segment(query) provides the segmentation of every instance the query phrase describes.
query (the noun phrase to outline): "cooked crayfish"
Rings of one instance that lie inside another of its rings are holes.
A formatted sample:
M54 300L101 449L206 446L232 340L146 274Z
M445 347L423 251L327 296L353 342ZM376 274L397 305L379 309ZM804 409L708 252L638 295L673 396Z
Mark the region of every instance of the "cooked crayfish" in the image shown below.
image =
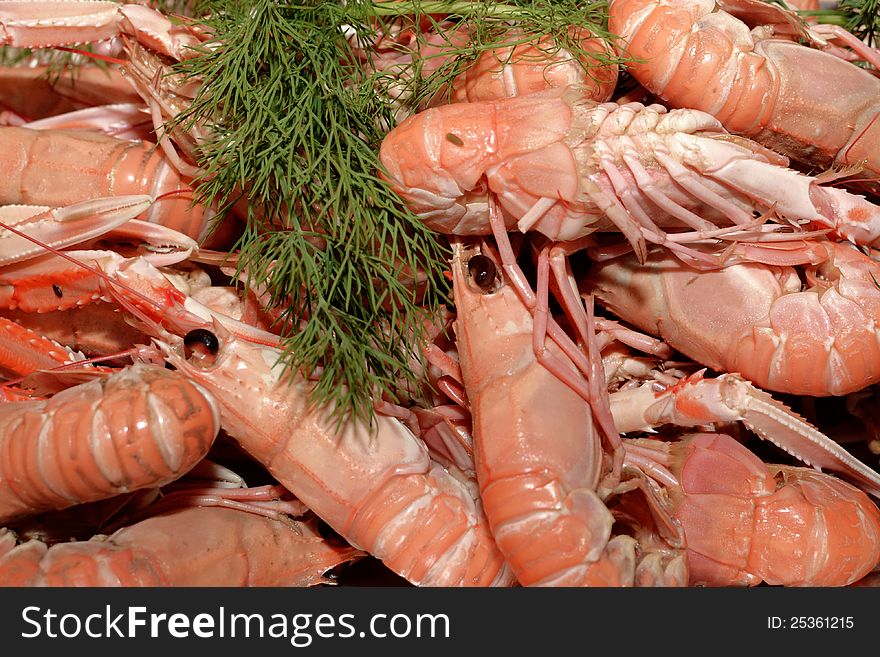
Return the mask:
M598 493L604 462L598 426L594 426L592 407L538 361L532 349L533 327L529 312L486 255L465 252L462 246L454 243L453 272L457 317L455 326L463 382L468 393L473 422L475 468L486 515L500 549L522 585L632 586L635 571L636 543L630 536L610 536L614 520ZM565 365L564 354L552 342L546 348ZM617 433L608 437L611 446L621 446ZM542 412L527 412L535 406Z
M794 17L760 2L713 0L611 0L609 7L609 30L621 37L627 54L633 58L626 67L640 83L674 106L703 110L716 116L728 130L751 138L798 161L814 167L863 167L870 178L880 176L880 78L835 55L802 45L788 38L766 38L766 31L751 29L765 21L770 11L781 15L773 20L788 24Z
M712 115L694 110L667 110L659 105L596 103L585 98L577 88L566 88L489 102L447 105L426 110L403 122L386 136L379 152L390 182L413 211L435 230L458 235L490 235L488 195L494 195L504 211L506 228L538 232L555 241L573 241L598 230L620 230L642 260L646 254L646 242L659 243L698 262L713 261L677 243L714 234L720 224L755 228L755 215L772 211L791 223L824 226L860 244L874 244L880 237L880 208L861 197L836 188L820 186L816 179L786 168L787 160L752 141L731 137ZM665 234L663 227L693 231L689 236Z
M878 344L880 317L879 263L846 243L813 240L802 249L814 262L805 267L804 282L795 266L743 263L708 271L698 271L658 250L651 250L646 263L638 263L632 255L594 264L587 283L595 296L621 318L662 339L686 355L718 371L737 372L763 388L781 392L816 396L844 395L880 381L880 348Z
M283 366L278 349L244 341L225 331L216 320L212 332L201 328L174 346L161 342L169 363L209 391L220 405L222 427L252 456L263 463L272 475L354 546L362 547L412 583L439 586L509 585L514 581L479 508L465 485L431 460L425 446L402 423L390 417L376 416L373 429L353 419L340 428L330 416L330 410L310 403L308 381ZM181 350L189 340L204 340L208 353L200 357L196 351L188 360Z
M679 441L668 442L646 439L626 442L629 449L657 460L674 473L675 484L666 487L673 518L683 525L691 585L723 586L768 584L795 586L847 586L868 574L880 561L880 510L862 491L830 475L807 468L765 464L741 444L725 434L700 434L685 436Z
M35 539L16 546L14 534L0 529L0 586L88 586L92 587L139 586L310 586L330 582L322 575L337 565L358 558L362 554L350 547L333 545L321 537L312 524L290 520L276 520L237 510L195 507L181 509L143 520L107 536L98 536L89 541L61 543L50 547Z
M61 391L47 400L6 402L0 405L0 521L51 509L60 509L146 487L159 487L184 474L206 455L220 428L219 412L214 400L198 386L181 375L158 366L134 365L113 374Z

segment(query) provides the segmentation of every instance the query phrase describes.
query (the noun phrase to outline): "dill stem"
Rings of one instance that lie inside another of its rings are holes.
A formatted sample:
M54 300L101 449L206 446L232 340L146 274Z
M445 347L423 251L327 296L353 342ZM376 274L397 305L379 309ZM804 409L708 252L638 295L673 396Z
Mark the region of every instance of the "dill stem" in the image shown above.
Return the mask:
M848 23L848 19L839 12L834 10L800 10L796 12L803 18L815 18L819 23L837 25L845 28Z
M372 10L379 16L421 15L422 14L453 14L459 16L478 16L482 18L492 18L500 20L514 20L526 18L535 18L534 8L518 6L501 2L483 3L469 0L437 1L420 2L419 0L389 0L387 1L372 2ZM596 9L601 3L597 2L593 3L587 2L585 8Z

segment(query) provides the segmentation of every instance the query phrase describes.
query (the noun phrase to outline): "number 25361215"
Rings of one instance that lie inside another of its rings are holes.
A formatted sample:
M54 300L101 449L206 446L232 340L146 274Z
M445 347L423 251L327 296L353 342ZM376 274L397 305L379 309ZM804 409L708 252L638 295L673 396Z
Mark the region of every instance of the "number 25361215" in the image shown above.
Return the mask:
M787 618L776 616L769 616L767 619L767 627L770 629L852 629L854 626L854 618L847 616L791 616Z

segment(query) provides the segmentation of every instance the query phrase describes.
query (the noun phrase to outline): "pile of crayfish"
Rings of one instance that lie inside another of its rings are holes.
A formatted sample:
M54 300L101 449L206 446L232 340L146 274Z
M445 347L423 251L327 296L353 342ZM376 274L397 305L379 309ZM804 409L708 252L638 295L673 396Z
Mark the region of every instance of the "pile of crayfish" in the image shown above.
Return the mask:
M211 232L212 208L191 205L199 129L166 132L163 125L193 97L192 88L160 73L209 37L197 24L170 20L147 6L88 0L0 2L0 34L11 48L38 48L88 42L123 45L125 64L41 89L39 67L7 69L0 132L8 178L1 183L0 366L6 378L0 428L0 565L0 585L311 585L331 582L334 567L370 556L411 584L429 586L843 586L869 582L880 561L880 473L870 461L880 452L874 386L880 379L880 53L843 30L804 22L795 12L754 0L609 0L610 41L572 27L584 50L624 62L598 67L511 25L514 45L486 52L429 103L401 113L380 147L381 174L412 212L449 240L454 304L433 317L429 343L413 345L423 355L426 405L376 399L373 425L337 422L328 409L310 403L310 377L279 365L279 320L258 282L242 283L221 253L238 230L232 218ZM364 68L406 75L406 63L429 55L437 67L447 46L467 39L467 22L438 19L407 22L365 48ZM639 84L620 87L620 70Z

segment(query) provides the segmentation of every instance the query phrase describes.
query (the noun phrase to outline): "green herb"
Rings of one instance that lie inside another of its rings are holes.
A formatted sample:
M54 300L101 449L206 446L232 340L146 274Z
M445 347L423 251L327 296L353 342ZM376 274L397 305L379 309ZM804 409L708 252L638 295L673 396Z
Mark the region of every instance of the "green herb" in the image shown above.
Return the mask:
M411 368L426 318L448 299L448 283L442 275L449 256L445 244L414 217L381 178L377 152L385 130L395 122L395 104L381 91L394 82L410 85L406 95L414 105L436 93L481 51L504 44L512 20L530 34L553 34L577 55L577 45L568 44L567 27L580 24L604 35L605 2L579 3L574 0L500 3L486 2L300 2L201 0L192 9L217 37L195 58L182 63L177 70L201 80L200 91L189 110L175 122L184 129L196 122L208 129L209 138L199 145L199 165L205 170L198 187L201 200L228 209L237 202L247 202L248 226L238 244L240 269L268 289L272 304L297 328L284 336L284 363L306 373L319 372L314 395L316 403L331 403L338 418L371 416L373 399L384 393L396 400L423 384ZM425 18L428 13L454 14L453 21L470 21L472 40L450 53L462 56L424 79L417 58L410 73L391 79L386 71L367 75L351 43L368 47L396 20Z
M10 68L25 65L44 66L45 70L43 74L48 83L53 86L63 77L67 76L75 84L82 65L87 64L105 70L109 69L106 62L89 54L93 52L93 44L83 44L74 49L58 48L41 48L37 49L25 48L0 47L0 66Z
M839 25L849 31L869 45L875 47L880 43L880 7L877 0L840 0L837 7L833 9L823 9L812 11L798 11L801 16L814 18L820 23Z
M867 44L876 47L880 42L880 7L878 7L878 0L842 0L837 8L848 17L845 28L861 40L865 40Z
M410 16L431 22L431 31L438 32L442 29L430 16L441 14L448 30L448 23L466 24L469 37L464 45L447 44L442 56L447 60L429 75L422 75L421 68L424 62L417 59L404 86L404 96L411 107L418 107L445 88L483 52L528 43L536 46L535 37L543 34L551 37L545 48L548 53L563 48L588 67L601 67L618 64L623 60L616 56L600 54L586 49L570 32L571 27L582 27L610 43L618 38L607 31L607 2L603 0L546 0L499 2L484 2L464 0L449 2L392 1L372 3L376 15L399 19ZM400 75L395 75L390 84L400 85Z

